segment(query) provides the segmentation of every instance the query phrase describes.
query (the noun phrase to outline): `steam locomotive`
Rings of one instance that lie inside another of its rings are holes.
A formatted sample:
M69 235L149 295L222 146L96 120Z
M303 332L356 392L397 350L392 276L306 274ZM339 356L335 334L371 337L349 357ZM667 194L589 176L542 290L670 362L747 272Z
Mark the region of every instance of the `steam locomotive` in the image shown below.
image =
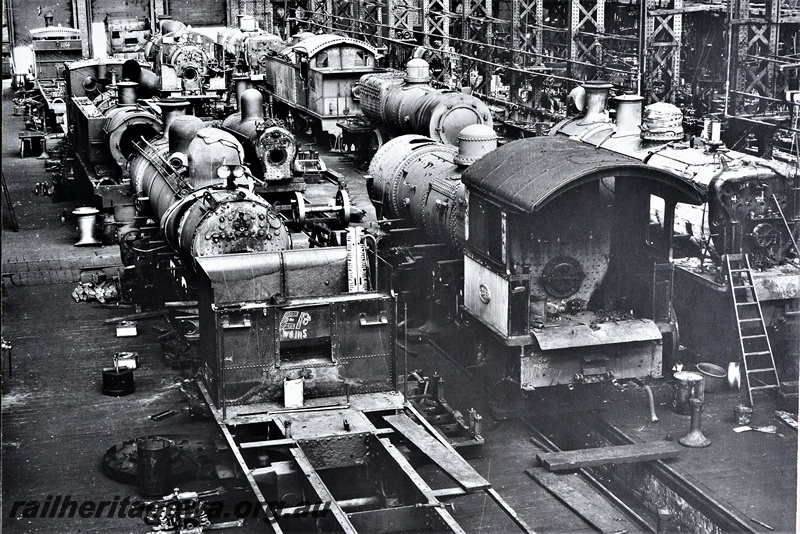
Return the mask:
M739 324L735 303L743 291L732 289L726 256L743 254L749 258L752 279L763 316L763 325L781 382L797 380L800 339L799 307L800 291L797 242L800 201L797 185L797 167L726 149L723 142L721 123L711 117L704 119L702 132L696 132L685 142L680 111L667 104L649 106L641 120L641 97L625 95L616 98L616 122L612 124L607 111L608 85L586 84L586 112L583 118L565 120L554 128L553 135L566 136L645 163L652 168L669 172L694 182L708 197L701 210L678 203L672 216L664 209L665 199L654 192L651 198L651 223L649 239L653 246L662 247L672 244L674 272L672 284L674 310L680 329L680 342L707 361L725 367L730 361L740 361L742 346L749 347L753 332Z
M492 141L491 132L466 128L460 135L460 151L420 136L401 136L385 144L372 159L370 197L389 228L402 220L417 231L389 232L381 239L383 255L393 266L392 276L384 276L412 308L421 333L450 335L452 343L464 342L465 365L482 370L487 383L518 391L629 378L658 377L675 362L678 344L686 345L710 362L739 361L739 343L731 293L718 255L750 252L759 271L753 272L776 354L782 355L784 380L796 376L798 283L797 251L790 252L798 217L796 175L787 166L722 149L719 142L709 140L692 147L683 142L682 119L651 106L641 124L641 97L618 97L616 124L607 117L608 84L586 84L586 112L556 125L551 136L513 141L478 157ZM717 262L704 268L675 258L682 256L710 257L712 247ZM701 235L704 205L711 230ZM697 235L688 235L689 221L697 225ZM725 351L719 351L719 341L726 340Z
M383 143L396 135L407 134L421 134L449 144L455 144L459 130L471 124L493 125L490 109L478 98L459 92L435 88L430 85L429 64L422 59L412 59L403 71L379 68L379 52L365 42L336 35L297 34L288 45L275 36L259 30L253 24L240 22L240 29L229 28L219 33L218 43L231 68L238 74L247 76L256 87L264 91L274 99L276 113L297 127L310 129L321 139L323 133L330 136L331 146L354 147L360 163L368 160Z
M197 112L196 115L217 116L224 112L224 103L227 88L224 73L216 61L214 40L187 27L181 22L169 19L164 19L159 22L161 30L146 45L144 51L145 59L151 63L154 71L159 78L159 93L164 96L180 96L194 100L195 108L203 108L204 113Z
M390 514L393 525L412 530L462 531L458 524L395 446L402 438L441 463L465 493L490 490L490 486L433 431L415 422L425 420L399 393L396 357L396 304L393 292L378 289L374 241L357 228L341 229L337 246L296 249L284 216L272 205L249 189L255 173L246 167L246 148L229 131L205 126L197 117L185 115L186 101L161 100L166 132L160 138L135 144L138 151L131 163L131 178L137 192L139 217L121 232L120 245L124 263L146 280L148 273L170 279L171 286L152 285L150 293L162 296L180 286L196 288L199 329L198 353L200 386L260 504L264 519L284 530L303 531L313 528L374 531ZM239 120L247 120L261 104L260 94L252 89L243 93ZM329 454L331 444L339 453Z

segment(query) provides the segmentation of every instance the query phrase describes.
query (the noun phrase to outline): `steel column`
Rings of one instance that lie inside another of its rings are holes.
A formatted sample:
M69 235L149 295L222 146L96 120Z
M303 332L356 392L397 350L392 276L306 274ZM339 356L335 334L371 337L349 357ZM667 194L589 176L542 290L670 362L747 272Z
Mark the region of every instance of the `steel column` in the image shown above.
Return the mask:
M493 59L494 51L489 45L493 44L492 0L466 0L464 9L462 13L462 54L462 74L465 78L461 84L467 83L474 91L484 95L489 94L490 88L490 79L494 72L494 68L489 62Z
M643 88L646 103L661 102L674 102L676 93L681 81L680 64L680 55L682 35L682 18L683 0L673 0L669 9L658 9L660 5L658 0L646 0L645 8L643 41L640 45L644 53L644 60L641 66L642 70Z

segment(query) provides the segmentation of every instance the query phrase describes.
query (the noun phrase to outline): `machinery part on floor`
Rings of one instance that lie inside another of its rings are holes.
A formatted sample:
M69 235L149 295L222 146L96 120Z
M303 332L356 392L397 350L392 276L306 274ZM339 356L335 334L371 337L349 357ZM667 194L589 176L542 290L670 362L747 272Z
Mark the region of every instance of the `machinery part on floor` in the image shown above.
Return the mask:
M174 481L172 474L172 441L161 437L149 437L137 441L137 469L139 493L145 497L159 497L167 494L172 490Z
M693 448L703 448L711 445L711 440L704 436L701 429L701 419L703 400L696 398L691 399L692 410L690 424L691 426L688 434L678 440L681 445Z
M659 421L655 411L655 405L653 391L649 385L642 386L647 393L648 397L648 404L650 412L651 422L654 423Z
M71 214L77 216L78 222L79 239L74 246L97 246L102 245L102 242L96 238L97 222L96 217L99 213L98 209L90 207L78 207Z
M217 446L212 439L203 439L174 434L161 434L144 436L125 441L112 446L104 453L101 463L103 473L115 481L131 485L139 485L138 462L138 443L143 440L154 438L168 440L173 444L170 449L171 469L174 480L188 481L200 478L215 478L215 463L220 460ZM173 489L169 488L168 493Z

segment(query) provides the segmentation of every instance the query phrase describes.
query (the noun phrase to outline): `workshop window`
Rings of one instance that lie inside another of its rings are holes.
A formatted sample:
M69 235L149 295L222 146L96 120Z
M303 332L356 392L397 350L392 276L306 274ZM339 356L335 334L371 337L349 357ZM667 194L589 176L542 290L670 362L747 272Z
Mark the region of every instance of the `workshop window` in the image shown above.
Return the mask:
M667 236L665 226L665 199L656 195L650 195L649 212L649 223L646 241L648 245L655 246L662 244Z
M367 60L366 53L363 51L356 51L353 66L366 66L367 64Z
M470 200L469 209L469 242L470 248L484 256L499 263L504 263L505 241L506 234L505 227L505 217L499 206L473 194Z

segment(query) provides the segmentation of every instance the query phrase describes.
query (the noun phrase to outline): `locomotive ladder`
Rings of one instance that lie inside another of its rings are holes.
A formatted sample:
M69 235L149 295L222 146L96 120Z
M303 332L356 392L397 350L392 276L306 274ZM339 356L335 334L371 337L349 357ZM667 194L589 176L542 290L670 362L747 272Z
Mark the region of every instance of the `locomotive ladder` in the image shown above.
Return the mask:
M753 405L753 390L780 389L780 381L777 374L775 363L760 304L754 285L752 271L746 254L727 254L726 261L729 283L733 299L736 322L750 404Z

